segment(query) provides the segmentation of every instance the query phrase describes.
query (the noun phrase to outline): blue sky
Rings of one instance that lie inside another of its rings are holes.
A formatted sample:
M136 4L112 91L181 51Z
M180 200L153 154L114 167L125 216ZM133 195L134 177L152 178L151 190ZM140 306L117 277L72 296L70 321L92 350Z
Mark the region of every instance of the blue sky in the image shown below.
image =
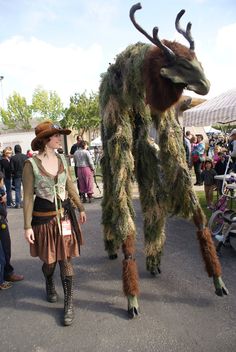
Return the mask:
M1 81L0 104L4 106L7 97L15 91L26 97L29 103L35 88L39 85L48 90L55 90L63 100L65 106L69 105L69 99L75 92L92 91L98 91L100 79L100 74L105 71L109 63L113 61L116 55L128 45L140 41L147 42L146 38L134 28L129 19L129 8L138 1L132 0L6 0L0 0L0 74L5 78ZM150 33L155 25L159 27L159 35L161 39L177 40L188 46L187 41L175 31L174 21L177 13L183 8L187 11L180 22L184 28L188 21L192 21L192 34L195 40L196 54L203 65L206 73L211 82L211 90L208 96L212 97L236 86L236 4L235 0L142 0L142 9L136 13L136 20Z

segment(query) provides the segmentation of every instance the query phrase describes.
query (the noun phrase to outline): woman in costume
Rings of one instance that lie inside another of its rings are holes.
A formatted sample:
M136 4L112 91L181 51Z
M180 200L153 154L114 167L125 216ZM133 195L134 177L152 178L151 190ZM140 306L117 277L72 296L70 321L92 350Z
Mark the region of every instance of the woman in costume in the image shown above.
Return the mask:
M46 121L39 124L35 129L36 136L32 141L31 146L33 151L38 151L37 155L27 160L24 167L23 174L23 178L24 200L23 204L25 237L30 245L30 250L31 256L40 258L43 262L42 270L46 281L46 292L47 300L52 303L57 302L58 298L53 278L54 271L58 261L60 268L60 272L64 293L64 325L71 325L74 318L73 304L72 300L73 292L73 279L74 273L71 258L79 255L79 248L81 236L81 232L79 226L76 221L75 217L71 218L70 213L65 206L67 196L71 200L80 213L80 223L86 222L86 216L78 194L70 177L66 160L64 155L55 153L55 150L61 146L61 135L69 135L71 131L54 124L50 121Z

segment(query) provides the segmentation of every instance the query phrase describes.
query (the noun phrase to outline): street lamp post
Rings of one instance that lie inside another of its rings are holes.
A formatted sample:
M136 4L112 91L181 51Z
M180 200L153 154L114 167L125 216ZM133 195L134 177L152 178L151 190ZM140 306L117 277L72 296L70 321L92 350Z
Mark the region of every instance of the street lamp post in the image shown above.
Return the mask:
M2 103L3 109L4 107L4 103L3 90L2 81L4 78L5 77L1 75L0 77L1 87L1 91Z

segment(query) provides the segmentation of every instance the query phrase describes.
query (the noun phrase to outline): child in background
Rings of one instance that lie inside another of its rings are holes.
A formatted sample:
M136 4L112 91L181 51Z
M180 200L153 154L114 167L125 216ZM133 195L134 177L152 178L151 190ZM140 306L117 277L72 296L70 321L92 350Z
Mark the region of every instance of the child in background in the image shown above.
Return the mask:
M214 149L214 153L212 158L214 167L219 160L220 160L219 153L220 151L221 153L221 147L218 145L216 145Z
M4 269L4 279L7 281L15 282L16 281L20 281L24 279L23 275L18 275L14 273L14 269L11 264L11 242L10 235L7 218L6 194L6 190L4 184L4 175L1 171L0 174L0 233L1 245L4 255L5 259L4 261L5 263L3 267ZM2 269L2 265L1 263L1 267Z
M205 168L202 172L201 175L201 179L204 184L205 197L206 199L207 204L207 208L210 209L213 207L213 192L216 183L214 178L217 174L214 168L213 169L213 164L212 160L208 159L205 162Z
M219 175L224 175L227 167L227 162L228 162L225 154L221 152L218 153L219 159L215 166L215 170L218 176ZM217 188L220 195L222 194L222 190L223 180L217 180ZM230 163L228 169L227 174L231 170L232 164L233 163Z

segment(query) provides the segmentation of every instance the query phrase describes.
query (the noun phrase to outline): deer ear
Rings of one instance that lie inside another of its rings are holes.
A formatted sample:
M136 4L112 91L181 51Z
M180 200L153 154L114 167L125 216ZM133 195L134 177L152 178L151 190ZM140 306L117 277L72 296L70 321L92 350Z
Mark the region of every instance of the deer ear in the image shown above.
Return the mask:
M160 75L164 78L170 79L173 83L180 84L178 83L186 84L186 82L184 80L182 75L178 74L177 70L176 70L172 67L165 67L167 68L162 68L160 71Z

